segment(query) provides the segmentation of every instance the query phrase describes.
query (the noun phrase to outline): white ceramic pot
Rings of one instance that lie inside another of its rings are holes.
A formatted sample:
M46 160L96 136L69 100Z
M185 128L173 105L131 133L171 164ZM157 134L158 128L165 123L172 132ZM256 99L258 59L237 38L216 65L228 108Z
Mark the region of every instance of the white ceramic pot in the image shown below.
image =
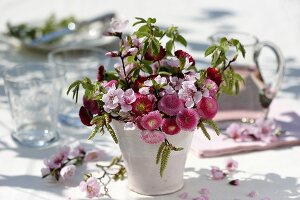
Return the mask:
M112 125L119 139L119 144L127 171L128 175L128 184L130 189L135 192L146 195L161 195L175 192L181 189L184 185L183 174L188 151L192 140L193 132L188 132L184 131L172 136L167 135L167 138L171 144L177 147L183 147L184 150L176 152L172 150L166 170L164 172L163 177L160 177L160 166L155 163L157 152L160 144L148 144L142 141L140 137L140 130L124 130L124 123L113 120Z

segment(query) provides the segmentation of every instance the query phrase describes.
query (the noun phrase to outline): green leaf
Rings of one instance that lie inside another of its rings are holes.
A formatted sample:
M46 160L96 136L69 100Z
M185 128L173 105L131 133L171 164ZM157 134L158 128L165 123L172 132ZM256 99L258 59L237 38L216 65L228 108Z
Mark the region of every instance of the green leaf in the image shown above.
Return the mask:
M158 55L160 51L160 43L155 37L152 41L151 45L152 43L152 46L154 55Z
M243 57L245 58L246 51L244 47L241 43L239 43L238 48L242 54Z
M136 17L134 18L138 20L139 20L145 23L146 23L146 20L144 18Z
M139 31L141 32L134 32L134 36L135 35L139 38L145 37L148 36L149 33L147 32L143 32Z
M147 34L150 30L148 25L146 24L142 26L138 29L137 33L138 32L147 32Z
M156 157L156 164L159 164L160 160L163 150L165 147L165 142L162 142L158 150Z
M181 35L178 34L176 38L176 42L177 41L183 45L183 46L187 46L187 42L185 38Z
M149 74L152 74L152 69L150 65L143 64L141 68L142 70L143 71Z
M213 46L209 46L205 51L205 57L213 53L217 48L217 46L215 45L211 45Z
M209 140L211 140L211 138L209 134L202 121L200 121L198 125L198 129L200 127L203 133L207 138Z
M158 74L164 76L171 76L173 74L165 71L159 71Z
M238 94L240 90L240 86L239 82L235 82L235 94Z
M166 51L171 55L172 55L172 51L173 51L174 44L172 40L169 40L166 44Z
M156 23L156 18L148 18L147 21L148 24L152 24Z
M67 96L71 90L82 83L81 82L80 80L77 80L72 83L71 84L68 89L67 92Z
M163 150L161 158L160 172L160 176L163 177L163 174L167 166L168 160L170 156L171 150L170 146L166 146Z

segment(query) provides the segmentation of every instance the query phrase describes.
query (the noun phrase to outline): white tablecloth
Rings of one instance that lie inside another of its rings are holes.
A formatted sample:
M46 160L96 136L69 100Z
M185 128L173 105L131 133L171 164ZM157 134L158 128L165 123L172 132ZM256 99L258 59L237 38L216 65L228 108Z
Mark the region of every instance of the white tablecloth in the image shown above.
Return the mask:
M131 20L136 16L143 17L156 17L160 25L164 27L174 24L178 26L190 44L189 50L201 64L206 62L200 59L203 57L203 50L207 45L207 37L216 31L229 30L252 33L261 39L275 42L282 50L286 59L287 67L282 89L276 100L281 106L293 107L294 112L291 119L300 123L300 105L299 101L300 87L300 56L299 52L300 40L300 1L294 0L287 1L283 0L226 0L200 1L196 0L180 1L155 0L142 2L137 0L119 1L113 0L109 1L93 0L86 1L48 0L41 1L37 0L0 0L0 30L5 29L5 24L8 20L15 23L40 19L54 12L59 16L65 16L73 14L81 18L86 18L110 11L115 11L118 15ZM260 194L252 199L261 199L268 196L273 200L300 199L300 146L288 148L235 155L231 157L239 162L239 173L235 176L241 180L241 184L235 187L228 185L225 180L219 181L208 180L209 168L213 165L223 167L225 157L200 159L190 154L187 161L184 188L179 192L169 195L153 197L142 196L129 191L126 186L126 181L111 184L110 189L113 199L132 200L155 199L170 200L179 199L177 195L188 191L190 200L199 195L198 191L204 187L210 189L210 199L215 200L251 199L245 195L254 190ZM72 181L64 184L54 184L40 179L40 169L43 165L43 159L48 157L54 153L59 145L66 144L73 144L78 141L90 146L94 146L104 149L109 156L118 154L117 147L106 137L87 142L86 138L89 131L85 130L80 133L75 130L62 128L61 133L62 138L56 146L45 149L30 149L18 146L12 140L10 136L12 124L2 79L0 82L0 199L6 200L63 199L84 199L84 194L79 191L77 186L81 179L81 174L89 169L94 170L94 164L90 163L79 168L75 177ZM0 43L0 70L25 61L36 60L45 60L45 56L17 50L7 44Z

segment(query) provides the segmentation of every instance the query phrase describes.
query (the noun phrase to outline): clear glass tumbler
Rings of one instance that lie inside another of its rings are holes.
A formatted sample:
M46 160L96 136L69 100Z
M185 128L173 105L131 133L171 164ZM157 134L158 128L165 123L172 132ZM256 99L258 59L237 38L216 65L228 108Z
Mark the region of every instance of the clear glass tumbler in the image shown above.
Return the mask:
M9 68L4 71L4 79L5 87L8 97L13 121L15 124L15 129L12 134L13 139L24 146L33 147L41 147L49 145L58 139L57 120L58 106L61 90L61 82L63 79L63 74L57 71L54 66L43 63L30 63L26 64L22 64Z
M90 78L93 81L97 80L97 70L100 65L105 65L103 66L107 69L110 59L104 54L107 53L103 50L95 48L61 48L53 51L49 53L48 58L49 62L54 65L59 69L65 71L65 77L62 89L62 101L60 104L59 121L64 125L72 127L83 127L78 115L81 104L81 100L83 96L83 90L80 91L79 96L79 103L75 105L75 102L72 98L72 94L67 95L66 93L68 88L71 83L86 76Z

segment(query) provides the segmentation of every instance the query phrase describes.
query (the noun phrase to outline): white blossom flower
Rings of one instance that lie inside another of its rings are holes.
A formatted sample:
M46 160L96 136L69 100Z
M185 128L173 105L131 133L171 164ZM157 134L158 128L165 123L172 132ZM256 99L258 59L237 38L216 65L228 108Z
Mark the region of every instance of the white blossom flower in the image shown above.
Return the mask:
M76 170L76 166L74 165L66 165L68 166L64 166L61 170L60 172L60 176L61 176L63 180L66 180L71 177L74 176Z
M170 77L169 80L170 78L170 82L172 86L173 86L175 90L179 90L180 89L182 85L183 79L176 77Z
M111 110L115 109L121 104L124 102L123 95L124 95L124 91L121 89L120 88L116 89L116 87L114 83L113 86L110 88L109 89L107 93L103 95L102 100L105 104L103 107L106 112L110 113L111 111Z
M179 91L178 94L179 98L184 99L185 101L185 105L187 108L191 108L200 101L202 97L202 93L199 91L197 91L197 89L193 81L185 81L182 83L182 87Z

